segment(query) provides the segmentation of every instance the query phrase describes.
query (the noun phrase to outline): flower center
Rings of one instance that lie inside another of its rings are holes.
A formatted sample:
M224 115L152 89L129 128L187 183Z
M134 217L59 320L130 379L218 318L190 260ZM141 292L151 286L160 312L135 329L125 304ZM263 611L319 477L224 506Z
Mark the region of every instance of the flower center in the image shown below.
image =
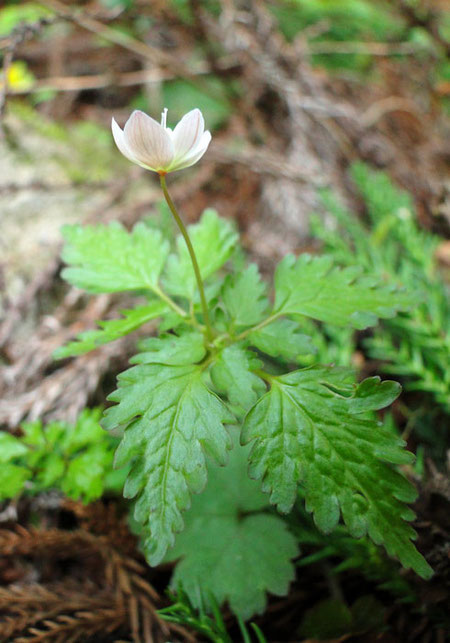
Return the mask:
M167 116L168 108L164 108L164 109L161 115L161 126L164 128L168 127L167 126L166 124L167 120Z

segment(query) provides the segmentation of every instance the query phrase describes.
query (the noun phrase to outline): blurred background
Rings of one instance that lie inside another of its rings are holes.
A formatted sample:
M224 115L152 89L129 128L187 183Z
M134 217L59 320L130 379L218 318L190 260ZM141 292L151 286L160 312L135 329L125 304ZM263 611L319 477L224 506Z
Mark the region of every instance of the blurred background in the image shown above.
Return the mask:
M416 476L428 471L428 490L422 497L422 522L435 525L422 542L442 573L433 592L416 599L433 606L409 620L401 610L392 609L396 641L443 641L444 598L448 589L448 483L444 483L450 391L448 326L450 318L447 292L450 258L449 110L450 106L450 10L443 0L111 0L18 2L5 0L0 6L0 276L2 285L0 335L2 367L0 378L0 424L12 431L24 420L74 420L86 405L102 404L114 386L115 374L126 366L135 340L124 339L76 359L55 363L51 353L78 333L94 327L96 319L116 317L128 300L114 296L86 297L60 280L61 227L64 223L121 221L128 228L141 218L153 225L171 226L155 176L129 163L116 149L109 128L113 115L122 127L133 109L142 109L157 119L165 106L170 127L188 110L199 106L214 137L206 155L195 167L169 176L169 185L187 223L196 221L205 207L212 207L238 225L246 251L268 277L285 252L329 252L342 264L358 263L381 276L427 293L427 298L410 317L386 322L372 334L314 327L322 361L355 365L360 374L386 373L401 381L406 392L390 417L419 455ZM279 639L284 641L295 606L291 598L273 613L280 614Z

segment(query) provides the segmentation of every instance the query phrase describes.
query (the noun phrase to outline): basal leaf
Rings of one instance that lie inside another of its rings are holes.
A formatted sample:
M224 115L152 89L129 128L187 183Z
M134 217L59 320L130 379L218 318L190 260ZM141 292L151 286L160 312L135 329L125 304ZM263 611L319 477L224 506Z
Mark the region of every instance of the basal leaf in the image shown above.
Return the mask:
M230 257L237 242L237 235L228 221L219 217L213 209L206 209L199 222L188 227L189 234L196 254L202 278L206 279L223 266ZM177 253L170 255L167 264L164 281L166 290L171 294L192 299L197 288L195 277L187 247L183 237L179 236L177 240Z
M304 253L297 259L291 255L286 256L278 265L275 275L275 287L276 293L274 311L283 314L301 314L321 321L340 326L351 325L358 329L363 329L376 323L377 319L393 317L397 311L410 307L412 301L408 295L389 286L380 285L371 276L362 276L359 267L340 268L333 265L332 258L327 256L313 257Z
M262 281L255 264L251 264L248 268L239 273L227 276L222 291L222 298L233 328L238 329L241 327L252 326L257 324L263 320L267 313L269 306L269 302L266 295L267 285Z
M279 517L264 513L268 503L267 498L259 489L258 484L247 477L247 449L236 445L230 455L230 463L225 467L210 466L208 485L202 494L194 498L191 509L186 513L186 529L177 536L174 549L170 553L169 560L181 559L177 564L172 580L173 587L181 584L196 608L209 608L211 595L218 604L228 601L232 610L245 619L264 611L266 604L266 592L284 596L294 575L294 570L291 560L298 552L296 541Z
M166 339L161 340L161 351L153 341L150 350L134 360L141 363L119 376L119 389L109 397L119 404L107 410L104 422L105 429L113 429L122 425L126 427L121 443L116 454L116 467L132 461L132 468L123 491L128 498L136 497L135 518L142 523L147 534L144 540L144 549L150 564L158 564L174 541L174 534L183 528L182 512L190 506L192 493L199 493L206 484L206 454L220 464L225 464L230 442L223 423L234 423L234 418L218 397L208 389L204 381L202 365L186 362L173 339L171 352ZM179 357L180 364L171 363L176 353ZM191 345L196 341L192 334L190 338Z
M61 359L73 356L84 354L97 348L102 345L116 340L136 330L146 323L162 315L167 309L167 305L162 301L156 299L148 304L134 309L120 311L124 319L107 320L98 322L99 329L86 331L79 334L75 340L56 350L53 354L54 359Z
M259 396L265 389L265 383L251 370L254 362L257 367L259 362L252 353L252 352L236 345L231 345L220 352L211 370L212 381L219 392L226 394L231 404L239 406L245 411L249 409L256 401Z
M316 366L271 379L271 390L260 399L247 415L242 432L242 443L255 441L250 457L250 476L262 480L262 489L270 494L271 501L283 512L289 512L296 498L297 486L300 482L304 488L307 509L314 514L315 523L322 532L329 533L337 526L341 514L350 534L359 539L367 533L375 543L384 545L389 554L397 556L405 567L411 567L422 576L429 577L431 569L410 541L416 534L407 523L415 514L403 504L416 498L415 488L389 464L409 463L413 456L403 449L404 442L390 431L377 424L368 412L387 406L399 395L400 386L394 382L380 382L379 378L370 378L354 388L349 382L349 371Z
M105 293L144 289L153 290L156 286L169 252L169 245L159 231L140 223L135 226L132 232L128 232L119 222L113 222L108 225L85 226L77 225L63 226L63 233L66 243L62 253L62 258L70 267L64 269L62 275L69 283L92 293Z
M301 332L299 326L295 321L288 319L278 319L264 327L250 333L249 337L250 343L261 351L273 357L281 357L292 362L296 361L299 356L311 354L317 352L311 341L310 337Z

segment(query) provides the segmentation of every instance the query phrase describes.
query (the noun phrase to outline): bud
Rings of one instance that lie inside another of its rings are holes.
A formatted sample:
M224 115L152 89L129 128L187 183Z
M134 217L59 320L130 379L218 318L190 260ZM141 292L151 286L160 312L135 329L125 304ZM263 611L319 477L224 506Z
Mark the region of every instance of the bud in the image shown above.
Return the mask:
M113 117L112 120L112 133L117 146L125 157L144 168L163 175L167 173L190 167L198 161L206 151L211 139L210 131L204 131L204 120L200 109L195 109L184 115L173 131L166 126L167 108L163 111L160 124L142 111L137 110L132 113L122 130Z

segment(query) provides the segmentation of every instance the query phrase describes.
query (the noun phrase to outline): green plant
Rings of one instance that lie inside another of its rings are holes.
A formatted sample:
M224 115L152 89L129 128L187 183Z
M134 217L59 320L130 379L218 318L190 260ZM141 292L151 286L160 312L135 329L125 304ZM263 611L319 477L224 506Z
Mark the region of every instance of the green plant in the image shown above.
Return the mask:
M209 596L209 602L212 615L211 617L202 609L196 609L191 603L187 594L180 586L176 593L169 591L168 594L172 604L168 607L158 611L159 615L164 619L193 629L203 636L215 643L233 643L233 639L229 635L224 622L217 602L213 596ZM238 615L237 619L242 638L242 643L252 643L252 638L243 620ZM261 631L255 623L250 623L250 627L254 635L256 643L266 643L266 639Z
M130 233L117 223L95 226L65 226L64 279L90 293L135 291L145 302L121 319L100 323L100 328L80 337L57 353L67 358L128 333L151 319L160 319L159 335L141 340L131 368L118 376L118 389L109 398L116 404L105 411L104 428L124 432L114 460L117 467L131 466L124 490L125 497L134 498L134 517L139 524L142 546L150 565L172 557L180 558L173 583L181 582L194 606L208 606L208 594L219 602L228 600L235 612L245 618L264 607L266 590L281 594L287 591L297 547L279 516L267 510L269 502L287 515L296 502L303 502L319 530L327 534L335 531L341 519L352 538L367 536L426 578L432 571L410 541L416 535L408 523L415 515L405 504L414 500L417 492L397 468L414 460L396 433L377 422L375 412L391 403L400 394L399 384L370 377L357 385L352 368L315 364L292 371L292 366L315 352L307 333L313 320L344 329L363 329L410 306L411 296L356 266L338 268L330 257L286 256L276 268L273 299L254 265L234 271L229 260L240 251L234 227L211 210L205 211L197 224L185 227L167 190L165 176L174 165L192 165L206 150L201 113L194 109L173 131L167 128L164 113L161 125L141 114L132 115L123 132L117 125L114 137L121 150L130 160L159 173L164 196L182 234L173 242L154 227L140 222ZM257 555L265 564L253 593L246 584L245 570ZM230 542L221 561L218 550Z
M84 410L74 425L62 422L53 422L44 427L40 421L28 422L21 425L21 436L15 436L4 431L0 432L0 499L12 498L23 493L34 495L45 490L58 489L71 498L90 502L98 498L106 491L111 490L121 493L127 473L126 469L114 471L112 467L113 456L119 440L108 435L100 426L101 409Z
M428 232L420 229L416 221L410 196L394 186L386 174L373 171L365 165L358 163L352 167L352 176L366 206L367 222L361 220L339 205L333 196L325 192L323 196L325 205L335 218L335 224L332 228L319 217L313 218L313 233L323 241L325 251L331 254L339 264L350 266L357 264L363 266L368 272L381 278L388 276L390 282L400 284L415 296L416 306L392 319L385 320L364 343L371 357L383 361L383 371L402 378L406 389L429 392L446 413L450 412L450 376L448 365L450 358L450 303L447 287L438 267L435 252L439 239Z

